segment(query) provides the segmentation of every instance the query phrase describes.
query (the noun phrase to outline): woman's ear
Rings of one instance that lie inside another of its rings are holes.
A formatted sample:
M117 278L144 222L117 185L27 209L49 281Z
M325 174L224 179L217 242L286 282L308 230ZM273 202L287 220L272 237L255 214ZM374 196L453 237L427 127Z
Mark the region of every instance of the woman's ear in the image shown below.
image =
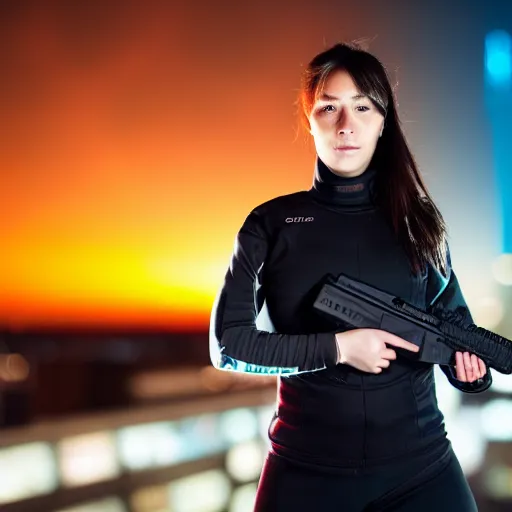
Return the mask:
M381 128L381 130L379 136L380 137L382 136L384 128L384 123Z

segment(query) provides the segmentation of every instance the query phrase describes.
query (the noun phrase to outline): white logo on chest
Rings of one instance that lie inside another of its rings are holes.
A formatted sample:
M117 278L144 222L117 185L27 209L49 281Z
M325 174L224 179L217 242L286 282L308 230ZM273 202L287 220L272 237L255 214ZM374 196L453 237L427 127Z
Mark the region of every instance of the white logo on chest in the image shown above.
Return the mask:
M287 223L295 223L312 222L314 219L314 217L289 217L285 219L286 224Z

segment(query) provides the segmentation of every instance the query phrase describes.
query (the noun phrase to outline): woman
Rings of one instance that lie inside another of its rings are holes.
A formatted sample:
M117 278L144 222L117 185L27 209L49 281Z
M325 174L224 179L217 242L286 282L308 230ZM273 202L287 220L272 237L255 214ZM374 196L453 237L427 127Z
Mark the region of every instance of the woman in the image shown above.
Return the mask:
M312 189L277 197L251 210L238 234L230 267L212 311L210 341L212 362L218 369L280 374L277 407L269 429L271 445L259 483L255 511L381 511L385 510L470 512L478 508L445 432L443 417L437 405L432 365L413 359L416 346L382 329L332 329L311 307L319 286L327 274L346 274L395 295L422 309L437 307L453 310L462 307L471 318L450 262L444 220L425 187L401 129L393 93L385 68L376 57L352 44L338 44L314 57L304 72L300 97L305 123L314 140L317 155ZM453 386L467 393L483 392L493 381L483 361L472 354L457 352L455 374L451 366L440 366Z

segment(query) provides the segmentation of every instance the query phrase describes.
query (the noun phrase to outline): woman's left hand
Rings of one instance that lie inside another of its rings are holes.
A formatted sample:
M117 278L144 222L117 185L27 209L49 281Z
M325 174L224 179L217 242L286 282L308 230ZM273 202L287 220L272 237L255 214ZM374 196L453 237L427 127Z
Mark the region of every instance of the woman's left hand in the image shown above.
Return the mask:
M487 370L484 361L479 358L474 354L470 354L469 352L464 352L456 351L456 367L457 379L463 382L473 382L484 376Z

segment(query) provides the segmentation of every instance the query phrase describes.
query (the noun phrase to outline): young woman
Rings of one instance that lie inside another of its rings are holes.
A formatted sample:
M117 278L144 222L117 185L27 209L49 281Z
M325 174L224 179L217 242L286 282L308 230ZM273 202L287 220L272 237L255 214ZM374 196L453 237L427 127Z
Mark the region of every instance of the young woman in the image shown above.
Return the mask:
M337 44L313 58L304 72L300 97L304 121L313 138L317 155L312 189L274 198L252 209L238 233L231 264L212 310L210 342L212 362L219 369L280 375L276 411L268 432L272 444L260 478L255 511L404 511L469 512L477 510L475 500L451 446L436 399L433 365L414 360L415 345L382 329L343 329L333 332L311 306L325 275L344 273L397 296L422 309L441 306L450 311L463 306L471 319L450 261L443 218L424 185L401 128L393 93L385 68L376 57L353 44ZM471 353L456 353L456 367L440 366L453 386L470 394L485 391L493 380L483 361Z

